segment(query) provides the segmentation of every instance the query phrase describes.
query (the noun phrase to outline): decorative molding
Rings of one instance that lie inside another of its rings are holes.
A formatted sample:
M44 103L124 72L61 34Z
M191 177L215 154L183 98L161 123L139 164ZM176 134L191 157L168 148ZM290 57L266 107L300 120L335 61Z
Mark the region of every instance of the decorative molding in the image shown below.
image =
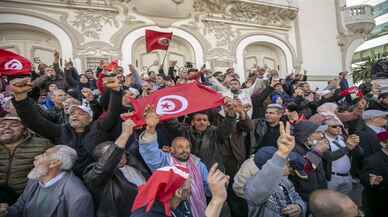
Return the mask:
M210 34L214 35L217 41L216 43L216 47L224 47L228 49L229 50L231 50L233 45L232 43L234 38L238 37L241 33L233 29L231 25L223 23L210 21L203 20L204 27L203 32L204 30L204 35Z
M75 19L71 22L71 24L81 31L84 36L94 39L99 39L100 37L100 33L101 33L104 26L108 24L117 28L119 27L119 24L115 18L116 14L115 13L98 11L94 10L77 10L76 13Z
M237 22L254 24L258 25L267 26L287 28L291 28L290 23L297 17L298 9L294 7L283 7L255 2L245 1L223 0L194 0L194 11L198 13L207 13L206 18L211 18Z
M230 50L222 48L215 48L208 51L208 53L207 57L209 57L206 59L219 58L228 58L233 59L233 55Z
M36 5L39 6L49 7L62 8L88 10L92 9L93 10L98 10L115 12L117 10L113 8L112 9L111 0L103 0L104 4L96 4L94 0L83 1L75 0L51 0L47 1L43 0L38 1L36 0L3 0L1 1L20 4ZM121 1L127 1L125 0L118 0Z

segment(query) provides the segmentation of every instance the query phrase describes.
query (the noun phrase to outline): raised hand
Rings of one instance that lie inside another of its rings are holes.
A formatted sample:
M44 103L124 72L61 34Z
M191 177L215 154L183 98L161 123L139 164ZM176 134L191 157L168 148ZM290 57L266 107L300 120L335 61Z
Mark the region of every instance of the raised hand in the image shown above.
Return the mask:
M346 143L348 148L351 150L352 150L358 146L360 142L360 140L359 136L358 136L354 134L353 134L351 135L347 138L347 139Z
M291 136L290 128L290 124L288 122L285 127L283 122L280 122L279 125L279 129L280 135L278 139L277 140L278 149L277 154L284 158L287 158L288 156L294 148L295 146L295 140L294 136Z
M128 136L132 135L134 127L135 127L135 123L130 119L128 119L122 123L122 134L124 135L128 135Z
M137 72L135 67L133 66L135 65L129 64L128 66L131 73L136 73Z
M218 169L217 170L218 165L216 162L211 168L209 171L208 176L208 182L210 190L212 194L212 199L218 200L224 202L227 198L227 187L229 183L230 177L226 175Z
M11 92L14 96L16 101L20 101L26 98L27 98L27 93L31 91L32 89L32 85L31 78L27 77L23 78L17 78L10 81L10 83L9 87Z
M94 101L95 98L93 93L91 89L87 88L83 88L81 91L82 94L88 102L90 102Z
M121 87L121 83L119 79L116 77L105 77L104 76L103 81L105 87L115 91L119 91Z
M59 60L60 56L58 50L55 50L53 55L54 57L54 63L59 63Z
M144 115L146 126L146 132L150 134L152 134L156 133L156 127L158 124L160 120L159 115L156 114L154 107L148 105L145 110Z
M382 176L378 176L373 174L369 174L369 181L371 186L378 185L383 181L383 177Z
M234 101L229 98L225 98L223 107L226 115L229 116L234 117L235 115L234 107L233 102Z
M69 69L73 68L73 61L72 63L71 59L67 60L65 62L65 70L71 70Z
M133 130L135 126L134 122L130 119L125 120L127 121L122 122L122 130L121 134L117 139L115 143L119 148L125 148L128 140L131 135L133 134Z

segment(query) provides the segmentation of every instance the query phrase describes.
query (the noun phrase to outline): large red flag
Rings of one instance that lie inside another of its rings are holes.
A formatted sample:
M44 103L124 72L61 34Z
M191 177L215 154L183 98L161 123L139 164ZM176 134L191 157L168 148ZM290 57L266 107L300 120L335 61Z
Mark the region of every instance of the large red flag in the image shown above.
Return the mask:
M146 30L145 33L146 44L146 48L147 52L150 52L154 50L160 49L161 50L168 50L169 44L172 39L172 33L168 33L155 31L151 30Z
M17 54L7 50L1 49L0 50L0 75L10 76L27 75L31 74L31 69L32 65L30 61L23 57Z
M141 126L145 124L143 116L147 105L152 105L155 109L157 114L160 115L160 120L167 120L193 113L217 107L224 104L224 100L223 96L212 89L197 83L192 83L188 84L182 84L167 88L162 89L155 92L148 96L131 101L134 108L134 114L130 118L135 122L136 126Z

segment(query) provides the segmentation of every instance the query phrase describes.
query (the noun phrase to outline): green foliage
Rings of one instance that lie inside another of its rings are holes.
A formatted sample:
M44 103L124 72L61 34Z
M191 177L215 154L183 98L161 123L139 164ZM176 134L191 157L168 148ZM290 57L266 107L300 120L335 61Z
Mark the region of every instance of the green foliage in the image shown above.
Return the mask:
M374 64L381 59L385 58L383 57L385 56L379 53L378 54L370 56L368 56L366 61L356 64L354 65L357 65L352 68L352 72L353 82L356 83L363 82L367 82L371 81L371 71Z

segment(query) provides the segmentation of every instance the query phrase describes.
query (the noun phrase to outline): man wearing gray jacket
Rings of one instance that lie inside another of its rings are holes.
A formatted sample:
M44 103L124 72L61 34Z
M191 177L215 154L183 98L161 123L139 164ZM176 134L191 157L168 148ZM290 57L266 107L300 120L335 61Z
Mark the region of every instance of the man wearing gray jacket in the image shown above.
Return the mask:
M248 178L247 182L244 189L245 193L245 198L247 201L249 209L249 217L279 217L283 216L296 217L300 217L305 216L306 207L303 201L299 195L295 190L293 184L288 179L289 172L288 159L289 155L295 146L295 139L290 133L290 128L289 123L285 128L283 123L281 122L279 127L280 135L277 141L278 149L270 147L266 147L259 149L255 156L255 163L259 170L255 176Z
M16 203L11 206L6 210L0 208L0 217L6 216L11 217L94 217L93 199L91 195L78 177L73 174L71 170L77 158L77 152L73 149L67 146L62 145L58 145L48 149L44 153L35 157L34 167L28 175L29 181L23 193L19 198Z

